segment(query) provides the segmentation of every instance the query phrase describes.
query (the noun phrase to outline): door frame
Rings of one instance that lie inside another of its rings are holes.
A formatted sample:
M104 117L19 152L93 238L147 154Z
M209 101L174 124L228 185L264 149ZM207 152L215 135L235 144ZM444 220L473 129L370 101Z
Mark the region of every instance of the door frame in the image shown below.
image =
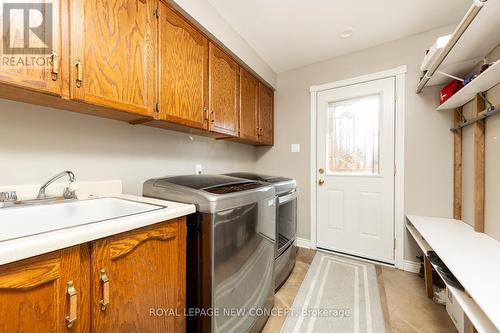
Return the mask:
M394 219L395 253L395 268L404 269L405 222L404 193L404 173L405 121L405 98L407 66L403 65L398 67L384 71L319 85L314 85L310 87L310 117L311 121L310 126L310 194L310 205L311 209L310 216L310 247L315 249L317 245L317 148L317 96L319 92L323 91L357 84L391 77L395 77L395 160L395 191L394 195L395 201Z

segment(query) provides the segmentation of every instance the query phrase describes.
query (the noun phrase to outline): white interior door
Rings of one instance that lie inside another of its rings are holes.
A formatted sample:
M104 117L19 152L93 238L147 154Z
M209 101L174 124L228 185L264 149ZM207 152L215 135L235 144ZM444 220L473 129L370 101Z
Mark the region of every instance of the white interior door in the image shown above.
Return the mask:
M318 92L317 100L317 247L359 256L390 263L394 263L394 169L395 141L394 137L395 101L395 78L392 77Z

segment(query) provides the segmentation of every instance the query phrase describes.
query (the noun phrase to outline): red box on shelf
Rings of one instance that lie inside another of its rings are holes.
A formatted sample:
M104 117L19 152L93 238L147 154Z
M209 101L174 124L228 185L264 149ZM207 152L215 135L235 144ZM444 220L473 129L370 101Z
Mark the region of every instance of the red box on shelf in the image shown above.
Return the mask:
M458 80L454 80L444 87L442 89L440 93L440 104L442 104L448 100L450 98L464 86L462 82Z

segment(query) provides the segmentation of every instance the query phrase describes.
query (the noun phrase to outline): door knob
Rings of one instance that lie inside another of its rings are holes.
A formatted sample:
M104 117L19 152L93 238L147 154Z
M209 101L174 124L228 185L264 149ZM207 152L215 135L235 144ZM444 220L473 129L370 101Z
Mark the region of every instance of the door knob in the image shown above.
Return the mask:
M318 182L319 186L321 186L326 182L322 179L319 179Z
M321 168L317 171L321 174L324 174L324 170L325 169Z

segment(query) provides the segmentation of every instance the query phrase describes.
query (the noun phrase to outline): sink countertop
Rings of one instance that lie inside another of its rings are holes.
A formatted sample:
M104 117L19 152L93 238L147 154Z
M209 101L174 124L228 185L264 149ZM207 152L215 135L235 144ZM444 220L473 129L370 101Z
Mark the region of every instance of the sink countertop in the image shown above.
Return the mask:
M113 194L111 197L123 199L143 203L156 205L165 207L155 210L146 212L105 221L71 227L4 241L0 241L0 265L9 263L42 254L88 242L120 233L150 225L194 213L196 209L194 205L178 203L174 202L123 194Z

